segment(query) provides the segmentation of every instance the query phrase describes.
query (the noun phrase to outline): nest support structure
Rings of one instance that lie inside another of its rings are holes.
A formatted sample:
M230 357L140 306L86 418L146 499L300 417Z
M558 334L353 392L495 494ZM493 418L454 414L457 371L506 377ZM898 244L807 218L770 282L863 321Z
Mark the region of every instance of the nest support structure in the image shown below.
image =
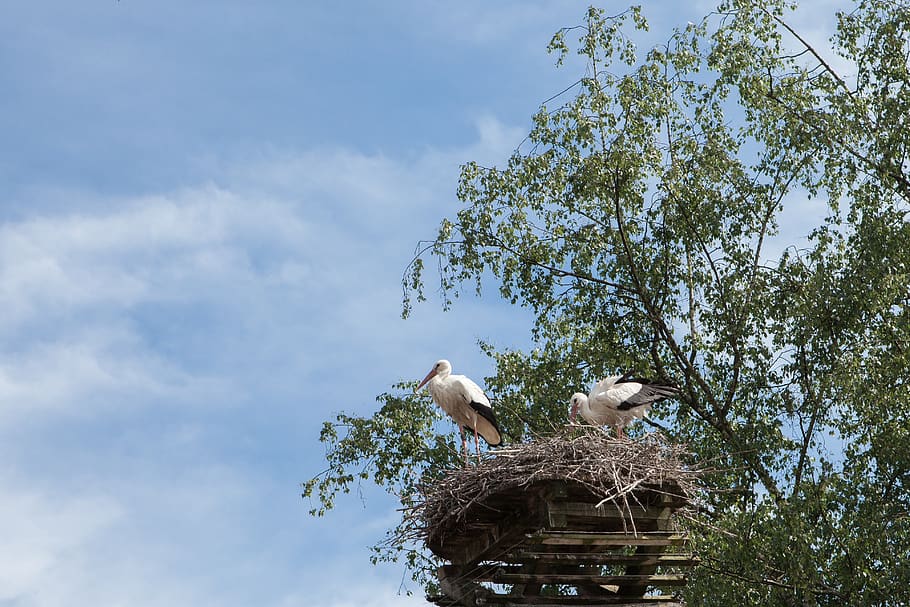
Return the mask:
M681 463L682 450L654 434L635 441L613 439L596 429L570 429L553 437L500 450L477 466L457 470L427 488L412 514L414 527L433 553L449 562L438 569L439 586L444 594L427 598L440 606L532 605L545 606L659 605L664 607L684 605L678 591L687 582L686 570L698 563L688 548L688 534L680 528L678 512L686 510L694 493L696 473Z

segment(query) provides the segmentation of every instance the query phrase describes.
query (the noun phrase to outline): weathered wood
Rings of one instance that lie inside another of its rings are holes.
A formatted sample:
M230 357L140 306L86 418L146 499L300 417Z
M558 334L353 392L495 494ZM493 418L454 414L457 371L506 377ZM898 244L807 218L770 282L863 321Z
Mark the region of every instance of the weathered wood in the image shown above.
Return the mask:
M563 528L567 526L567 515L565 511L558 508L558 503L567 498L568 490L564 483L551 483L543 489L543 501L546 518L551 528Z
M612 503L607 503L597 507L596 503L568 501L563 502L553 501L547 504L551 525L558 526L552 523L558 517L562 516L563 526L568 519L582 519L596 521L601 525L605 523L604 519L617 519L621 522L633 520L637 524L640 520L656 521L662 517L662 510L644 507L636 504L630 504L628 508L622 507Z
M661 531L670 532L670 521L673 509L670 504L672 500L667 496L662 496L660 500L661 509L655 506L654 510L660 514L656 524ZM619 585L618 594L625 596L641 596L647 591L647 584L628 581ZM629 565L626 569L626 575L650 575L655 573L657 569L657 564L644 562ZM664 549L654 545L639 545L635 551L635 555L649 556L661 553Z
M477 583L478 576L465 575L465 569L452 565L444 565L439 568L437 574L441 589L449 599L449 605L458 604L467 607L475 607L479 601L493 594L491 590Z
M506 607L510 606L531 605L538 607L570 607L601 606L620 607L624 606L647 607L685 607L679 598L672 595L658 595L634 598L613 596L569 596L513 597L502 595L491 595L480 600L477 605L500 605Z
M519 551L506 554L500 560L518 564L530 562L596 564L603 565L628 565L632 564L645 565L686 567L693 566L700 562L698 558L690 554L622 554L598 552L594 553L537 552L530 551Z
M514 513L504 518L498 523L490 523L476 528L470 536L453 536L450 541L440 541L432 548L435 553L446 558L454 564L469 567L475 565L486 558L490 554L516 545L527 530L521 519L520 513Z
M539 596L543 585L539 583L515 583L509 593L510 596ZM529 562L513 568L515 573L530 574L536 573L539 565L537 562ZM500 566L495 572L499 572L504 569Z
M575 565L565 570L565 565L550 565L551 571L573 575L581 575L585 576L585 581L574 583L576 594L583 597L610 597L618 587L608 586L599 584L589 579L593 575L600 575L602 572L600 567L595 565Z
M538 607L591 606L682 607L681 599L671 595L644 596L648 589L684 586L688 578L678 569L695 565L699 560L688 552L666 554L667 547L685 545L689 535L673 530L671 516L682 504L680 496L645 489L630 496L628 509L602 500L577 484L552 481L527 488L519 494L498 495L472 509L470 516L428 540L428 545L435 553L453 563L439 570L440 587L448 597L433 601L440 605L474 607L485 605L526 605ZM575 588L573 596L540 596L552 591L555 586Z
M499 584L525 584L529 583L574 585L587 583L601 585L642 584L648 586L676 586L685 585L687 578L682 574L626 575L593 575L554 573L507 573L497 570L483 575L477 575L472 578L478 581L487 581Z
M574 518L573 524L592 525L599 529L605 522L603 514L610 514L611 501L601 505L602 511L596 505L603 501L602 497L591 493L587 487L575 482L549 481L530 486L519 492L504 492L491 495L474 505L462 516L439 528L428 540L428 545L434 552L441 542L440 538L452 539L469 537L472 530L478 526L499 523L503 517L522 512L522 517L530 525L542 524L550 526L549 516L552 510L554 526L563 526L558 519L563 515ZM627 496L628 505L635 516L636 526L639 520L653 520L651 513L655 506L678 508L688 503L682 491L676 483L670 481L660 486L642 485ZM629 510L621 515L625 508L614 508L618 518L628 518ZM586 504L586 506L560 506L560 504Z
M681 545L687 541L688 535L683 533L660 531L637 534L622 532L566 531L541 530L526 535L528 542L533 544L558 545L607 546L656 546Z

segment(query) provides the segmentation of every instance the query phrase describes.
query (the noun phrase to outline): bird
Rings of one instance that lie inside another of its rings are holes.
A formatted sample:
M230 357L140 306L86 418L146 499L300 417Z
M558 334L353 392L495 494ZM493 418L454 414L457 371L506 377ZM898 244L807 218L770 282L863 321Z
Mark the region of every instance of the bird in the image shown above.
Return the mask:
M489 399L475 382L463 375L452 375L452 364L447 360L443 359L436 362L431 370L415 389L417 393L425 384L432 398L459 426L466 463L469 459L465 429L473 430L478 464L480 460L479 441L481 435L492 448L502 444L502 436Z
M632 372L622 375L610 376L598 382L587 396L582 393L572 394L571 401L570 422L574 423L578 412L590 424L602 426L610 426L616 429L617 437L624 438L623 429L635 419L640 419L646 415L654 403L677 394L680 390L674 386L653 383L642 379L636 380L630 379Z

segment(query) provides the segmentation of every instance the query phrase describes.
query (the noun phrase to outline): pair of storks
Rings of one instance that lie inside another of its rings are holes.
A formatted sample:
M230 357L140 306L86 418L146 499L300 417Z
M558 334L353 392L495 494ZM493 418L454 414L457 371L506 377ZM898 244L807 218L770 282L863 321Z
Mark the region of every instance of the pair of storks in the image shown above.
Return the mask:
M574 393L571 398L570 422L574 423L578 412L589 424L615 427L618 438L623 438L623 428L637 418L642 418L655 402L674 395L679 391L676 387L654 383L639 379L633 380L628 373L620 376L610 376L598 382L587 396L581 393ZM465 428L474 432L476 453L479 461L479 435L491 446L501 445L502 437L490 401L478 385L466 376L451 374L452 367L448 360L439 360L414 391L426 385L432 398L459 426L466 460L468 456Z

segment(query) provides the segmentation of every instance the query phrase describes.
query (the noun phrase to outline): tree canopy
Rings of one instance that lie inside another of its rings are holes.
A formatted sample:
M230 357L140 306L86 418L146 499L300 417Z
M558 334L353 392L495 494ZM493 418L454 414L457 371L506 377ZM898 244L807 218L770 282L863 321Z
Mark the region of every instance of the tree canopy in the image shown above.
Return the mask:
M559 64L577 52L586 68L574 87L537 111L529 137L501 167L464 164L457 191L464 208L442 222L436 239L424 246L405 276L405 311L424 298L425 260L436 260L440 290L450 306L466 286L478 290L495 283L502 298L535 314L527 352L481 345L496 364L486 384L504 428L516 441L565 422L567 396L602 377L629 369L681 386L681 397L654 410L655 423L712 469L695 542L703 563L684 592L697 605L898 605L910 599L910 211L910 8L900 0L862 0L848 13L839 13L830 48L816 49L787 22L789 6L779 1L729 0L703 20L674 30L665 43L642 50L634 42L649 26L637 6L615 16L591 7L582 26L559 30L549 45ZM341 414L322 429L329 468L303 486L322 511L360 479L375 482L407 502L417 482L460 464L448 427L438 428L439 411L410 385L399 385L379 397L381 408L369 419ZM429 584L421 547L379 545L374 559L406 557L417 578Z

